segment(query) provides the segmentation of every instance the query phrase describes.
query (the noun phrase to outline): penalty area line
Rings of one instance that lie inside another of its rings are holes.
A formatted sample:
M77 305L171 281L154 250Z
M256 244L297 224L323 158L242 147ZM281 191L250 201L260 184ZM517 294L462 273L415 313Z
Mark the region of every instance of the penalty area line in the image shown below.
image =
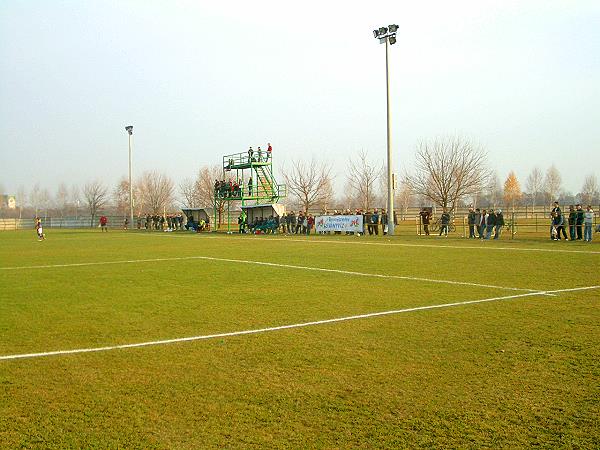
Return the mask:
M86 348L23 354L17 354L0 356L0 361L76 354L100 352L170 344L202 340L206 340L231 337L248 335L315 326L348 321L400 314L413 312L446 308L521 298L566 292L599 289L600 285L548 291L542 291L481 299L447 303L376 312L315 321L292 324L263 328L206 335L170 339L92 348Z

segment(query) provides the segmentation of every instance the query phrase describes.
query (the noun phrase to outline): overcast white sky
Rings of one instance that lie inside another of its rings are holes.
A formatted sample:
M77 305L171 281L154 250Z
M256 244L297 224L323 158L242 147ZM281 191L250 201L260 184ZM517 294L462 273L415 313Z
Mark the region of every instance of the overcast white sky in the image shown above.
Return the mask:
M112 186L128 172L126 125L134 124L134 175L157 168L177 180L194 176L200 166L220 163L223 155L272 142L275 165L313 156L332 163L342 186L348 158L364 148L375 161L386 161L385 94L385 48L373 38L372 29L392 23L399 24L398 43L390 48L392 139L395 173L411 167L417 142L445 135L460 135L478 142L488 150L490 163L503 181L513 169L522 183L535 165L544 171L553 163L561 170L565 190L578 192L586 174L600 175L600 1L507 0L439 1L243 1L153 1L7 0L0 2L0 188L14 194L22 184L29 190L36 181L53 193L60 182L80 185L97 178Z

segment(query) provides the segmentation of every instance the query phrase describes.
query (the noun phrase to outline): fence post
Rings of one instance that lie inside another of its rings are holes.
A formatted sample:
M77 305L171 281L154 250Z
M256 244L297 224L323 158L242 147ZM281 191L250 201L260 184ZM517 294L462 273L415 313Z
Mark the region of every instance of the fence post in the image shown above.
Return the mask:
M467 217L463 216L463 238L466 238L466 218Z
M515 231L515 214L513 211L511 221L511 239L514 239Z

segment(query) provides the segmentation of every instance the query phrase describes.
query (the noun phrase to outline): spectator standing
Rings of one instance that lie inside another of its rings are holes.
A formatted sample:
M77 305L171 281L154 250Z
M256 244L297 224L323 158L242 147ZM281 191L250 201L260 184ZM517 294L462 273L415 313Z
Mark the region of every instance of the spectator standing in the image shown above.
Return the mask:
M469 238L475 238L476 215L476 214L473 208L474 207L469 207L469 212L467 217L469 229Z
M556 214L554 222L555 223L557 240L561 240L561 231L565 240L568 240L565 230L564 217L562 214L561 210L559 209Z
M550 215L552 220L551 221L551 239L556 240L557 224L557 217L560 212L561 214L561 209L560 209L558 201L553 202L553 207Z
M248 181L248 190L249 196L252 196L253 188L253 181L251 176Z
M382 227L382 233L383 235L387 235L388 233L388 215L385 209L382 209L381 213L381 217L380 219Z
M487 216L487 210L483 209L480 216L478 223L478 231L479 237L480 239L484 239L485 235Z
M594 211L592 210L591 205L588 205L584 214L584 239L587 243L592 241L592 231L594 215Z
M493 231L495 226L496 220L496 216L492 208L487 215L486 220L486 228L485 239L488 240L491 238L492 231Z
M293 210L291 213L290 225L291 224L290 234L294 234L297 232L297 228L298 216Z
M475 211L475 227L474 227L477 232L477 237L481 237L479 232L480 228L481 214L481 212L479 208L476 208Z
M424 208L419 213L425 234L425 235L429 236L430 234L429 229L430 219L430 215L429 210L428 210Z
M504 228L505 223L503 215L502 210L498 209L495 216L495 230L494 239L499 239L502 231L503 226Z
M248 150L248 163L251 163L253 159L253 150L251 146L250 146Z
M373 230L375 235L378 235L379 227L379 216L378 209L375 209L372 215L371 216L371 222L373 226Z
M372 212L369 210L367 210L363 218L364 224L366 224L369 235L372 235L373 233L372 216Z
M268 143L267 154L267 161L271 159L272 155L272 147L270 143Z
M569 228L569 239L573 242L576 238L576 221L577 213L576 213L574 205L570 205L569 208L568 224Z
M584 221L584 212L581 204L577 204L576 207L576 230L577 240L582 240L582 228Z
M246 217L246 215L244 211L243 210L238 219L239 232L240 234L245 233Z
M450 215L447 211L445 207L441 216L441 224L439 236L442 236L443 233L446 238L448 235L448 229L450 221Z
M314 225L315 221L314 216L313 218L312 214L309 214L306 220L307 220L307 235L310 235L312 229Z

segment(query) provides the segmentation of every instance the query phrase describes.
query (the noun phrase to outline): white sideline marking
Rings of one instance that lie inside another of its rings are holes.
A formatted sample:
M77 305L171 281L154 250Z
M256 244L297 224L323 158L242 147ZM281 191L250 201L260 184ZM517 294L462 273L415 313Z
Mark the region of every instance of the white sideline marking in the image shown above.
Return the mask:
M92 348L87 348L23 354L17 354L0 356L0 360L9 360L41 357L74 354L97 352L161 345L183 342L247 335L320 325L339 322L419 311L444 308L489 302L506 300L525 297L536 296L565 292L598 289L600 285L548 291L542 291L498 297L441 304L416 307L363 314L323 320L278 326L265 328L206 335L144 342Z
M374 242L363 242L357 241L324 239L316 235L306 239L299 239L295 237L287 237L289 238L266 236L255 236L259 239L263 238L269 241L286 241L308 243L323 243L357 245L388 246L411 247L438 248L459 249L494 250L519 251L539 252L560 253L600 254L600 251L584 250L554 249L530 248L488 246L483 241L481 246L454 246L446 244L434 245L436 244L418 244L391 242ZM227 236L201 236L202 239L212 238L213 239L249 239L249 236L240 236L236 234ZM187 235L171 235L168 237L191 237ZM149 233L146 235L161 236L161 234L153 233Z
M423 281L433 283L460 285L530 292L537 292L540 290L522 288L498 286L494 285L476 283L447 280L432 279L428 278L367 273L334 269L304 266L257 261L210 257L206 256L190 256L188 257L177 257L127 260L107 261L76 263L27 266L0 267L0 270L18 270L73 267L81 267L99 265L122 264L127 264L147 262L158 262L188 260L203 260L261 265L265 266L335 273L347 275L416 281Z

